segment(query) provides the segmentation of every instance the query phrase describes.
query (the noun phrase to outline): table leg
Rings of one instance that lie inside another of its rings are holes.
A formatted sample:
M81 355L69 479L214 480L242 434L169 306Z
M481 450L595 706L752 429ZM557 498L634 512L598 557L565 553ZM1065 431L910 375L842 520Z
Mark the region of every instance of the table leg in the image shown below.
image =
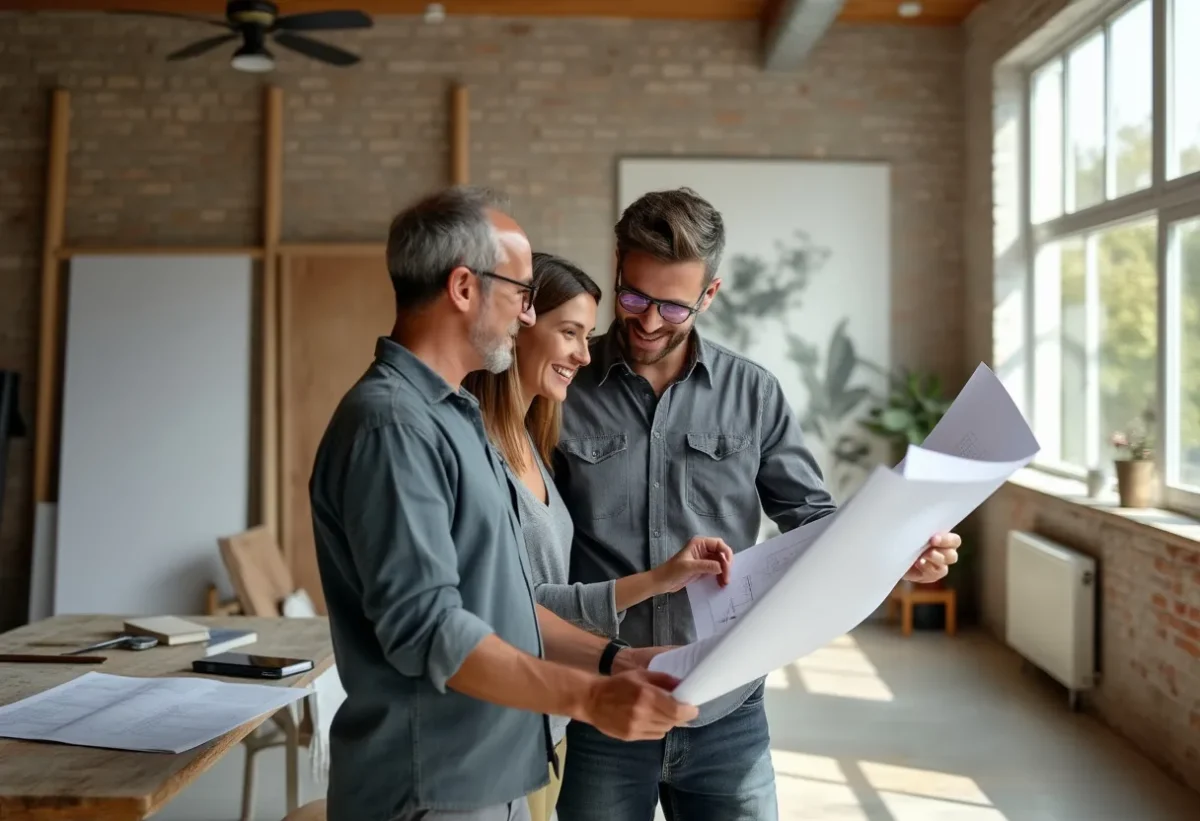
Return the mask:
M913 631L913 603L909 600L905 599L901 604L901 615L902 621L901 628L903 636L910 636Z
M287 812L292 813L299 805L298 763L299 755L299 736L298 719L294 710L296 705L292 704L280 710L279 713L286 737L286 802Z

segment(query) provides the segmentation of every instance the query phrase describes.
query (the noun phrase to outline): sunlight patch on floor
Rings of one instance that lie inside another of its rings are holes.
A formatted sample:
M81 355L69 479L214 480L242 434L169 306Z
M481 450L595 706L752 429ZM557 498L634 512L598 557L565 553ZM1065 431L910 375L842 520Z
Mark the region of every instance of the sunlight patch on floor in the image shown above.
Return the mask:
M782 819L789 821L807 821L811 819L828 819L832 821L870 821L870 817L863 808L851 787L839 762L832 758L772 749L772 759L776 774L776 787Z
M881 791L879 796L893 821L1012 821L999 810L990 806L979 806L918 796Z
M894 700L894 694L880 676L877 670L852 636L845 635L791 665L799 679L807 691L814 694L873 701L889 702Z
M880 792L908 793L914 796L991 807L992 803L974 780L966 776L868 761L859 761L858 765L871 787Z

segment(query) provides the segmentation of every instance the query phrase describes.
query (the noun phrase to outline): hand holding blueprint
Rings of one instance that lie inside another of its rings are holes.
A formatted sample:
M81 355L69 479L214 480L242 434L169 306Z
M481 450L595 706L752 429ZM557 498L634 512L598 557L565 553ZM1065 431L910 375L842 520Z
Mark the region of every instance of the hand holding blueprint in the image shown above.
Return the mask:
M1023 417L995 375L982 363L921 447L910 446L904 460L894 468L877 467L856 494L834 514L736 554L730 584L723 589L711 578L702 579L687 587L699 641L656 656L649 667L681 678L675 698L696 705L704 704L816 650L858 625L880 606L936 533L950 531L1038 453L1039 446Z
M263 714L274 711L309 694L309 689L255 684L236 684L200 677L143 678L89 672L63 684L0 708L0 737L48 741L77 745L138 751L180 753L211 740Z

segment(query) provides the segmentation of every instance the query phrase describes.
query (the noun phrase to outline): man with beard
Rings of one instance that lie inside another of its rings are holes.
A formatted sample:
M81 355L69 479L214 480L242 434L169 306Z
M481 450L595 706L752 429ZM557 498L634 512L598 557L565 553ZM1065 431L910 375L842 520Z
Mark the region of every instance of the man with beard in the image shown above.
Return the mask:
M327 815L333 821L528 820L526 796L548 782L547 761L553 761L547 713L585 720L616 738L654 739L698 714L669 696L675 680L644 669L656 650L621 650L537 607L510 484L485 432L478 404L460 385L472 370L502 371L512 364L516 330L534 322L531 250L526 236L484 191L456 187L428 197L394 218L388 238L387 261L398 315L390 336L378 340L375 360L337 407L317 452L309 486L317 554L339 672L348 697L333 719Z
M736 551L755 544L763 511L785 532L833 513L836 508L776 378L764 368L699 336L694 327L696 316L707 309L722 284L716 276L726 241L721 214L693 190L651 192L627 207L616 226L616 318L609 331L592 344L590 364L577 372L564 408L555 479L575 522L571 581L592 583L650 570L670 558L674 547L697 533L720 537ZM760 680L703 706L695 722L669 731L664 739L628 743L609 738L585 722L572 722L568 727L566 768L558 806L560 821L652 821L659 800L670 821L774 821L778 814L764 703L764 682ZM696 637L686 590L654 597L625 611L619 627L621 640L636 647L691 643ZM938 533L905 578L923 583L940 579L957 559L958 536Z

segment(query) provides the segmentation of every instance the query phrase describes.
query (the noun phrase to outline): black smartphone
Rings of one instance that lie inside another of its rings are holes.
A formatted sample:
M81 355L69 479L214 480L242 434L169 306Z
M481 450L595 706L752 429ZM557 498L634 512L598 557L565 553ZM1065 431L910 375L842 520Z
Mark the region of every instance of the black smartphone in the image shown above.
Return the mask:
M208 657L194 660L192 665L195 672L219 675L255 678L282 678L311 670L313 666L313 660L298 659L251 654L227 652Z

